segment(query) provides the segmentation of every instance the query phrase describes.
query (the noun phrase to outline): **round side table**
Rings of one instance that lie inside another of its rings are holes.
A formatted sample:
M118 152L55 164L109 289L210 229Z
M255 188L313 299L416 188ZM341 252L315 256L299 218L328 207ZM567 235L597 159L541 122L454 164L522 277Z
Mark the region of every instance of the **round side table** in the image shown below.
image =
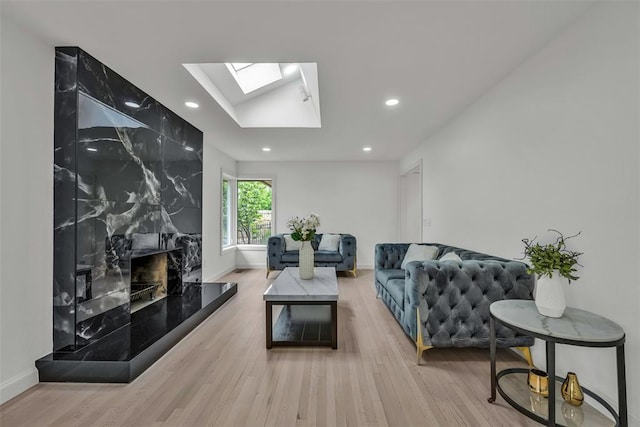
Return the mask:
M618 413L598 395L582 386L583 393L594 399L612 414L617 426L628 427L626 391L624 345L625 339L624 330L613 321L584 310L568 307L562 318L549 318L538 313L533 300L501 300L490 304L490 315L491 396L488 400L491 404L496 400L496 389L509 404L528 417L548 426L562 425L563 420L570 424L575 424L571 417L576 417L585 425L599 425L598 418L605 421L609 420L585 402L581 407L573 407L563 402L557 390L564 379L555 375L555 343L586 347L616 347L617 382L618 386ZM520 333L536 337L545 341L547 373L550 379L548 400L538 397L529 391L526 382L528 369L520 368L507 369L496 373L496 321ZM562 411L557 411L556 406L559 402L562 406Z

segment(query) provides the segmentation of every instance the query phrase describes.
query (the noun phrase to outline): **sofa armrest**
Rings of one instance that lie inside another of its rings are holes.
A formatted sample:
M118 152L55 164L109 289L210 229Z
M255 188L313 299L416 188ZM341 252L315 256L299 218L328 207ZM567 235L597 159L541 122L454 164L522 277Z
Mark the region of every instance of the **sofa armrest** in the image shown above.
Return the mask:
M272 269L276 267L281 264L282 256L286 249L284 236L281 234L276 234L269 237L267 244L267 269Z
M407 278L405 282L405 321L413 338L417 335L416 311L419 307L422 324L422 332L430 344L436 346L457 346L457 342L471 343L475 346L481 347L488 346L489 338L489 307L492 302L507 299L533 299L534 276L527 272L527 266L521 262L487 260L483 261L473 260L461 262L443 262L433 260L421 262L412 262L407 265ZM504 346L521 345L522 337L516 338L516 332L497 323L496 330L499 345Z
M339 253L345 258L355 258L357 251L357 245L355 236L348 234L342 234L340 240L339 249Z

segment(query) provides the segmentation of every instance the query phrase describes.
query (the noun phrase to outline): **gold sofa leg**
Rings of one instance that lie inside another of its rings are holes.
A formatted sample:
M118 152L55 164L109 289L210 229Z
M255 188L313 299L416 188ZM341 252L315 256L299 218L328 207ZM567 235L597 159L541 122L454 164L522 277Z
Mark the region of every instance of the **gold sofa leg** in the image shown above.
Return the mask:
M348 272L352 273L354 278L358 277L357 276L357 257L354 257L354 268Z
M423 352L434 347L425 345L424 344L422 330L421 320L420 315L419 308L417 308L417 337L416 341L417 355L417 365L419 365L422 357Z
M271 271L269 268L267 268L266 273L266 278L268 278Z
M534 366L530 350L530 347L522 346L524 347L514 347L518 350L523 354L529 366L532 367Z

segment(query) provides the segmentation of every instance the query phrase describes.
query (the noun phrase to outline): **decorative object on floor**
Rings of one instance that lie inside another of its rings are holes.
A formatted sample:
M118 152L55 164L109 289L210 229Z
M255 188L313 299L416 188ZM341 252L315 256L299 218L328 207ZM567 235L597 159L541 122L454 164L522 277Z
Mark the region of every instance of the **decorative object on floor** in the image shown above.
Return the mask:
M311 243L316 233L316 229L320 226L319 216L312 212L308 217L300 219L299 217L290 218L287 224L288 228L292 231L291 238L296 241L302 241L303 243L299 251L299 274L301 279L312 279L314 276L314 252Z
M527 383L531 392L540 395L544 397L548 397L549 393L549 379L547 373L543 371L538 369L532 368L529 372L527 379Z
M553 243L543 244L536 242L536 236L532 239L521 239L525 246L524 258L528 257L532 266L528 271L535 274L537 278L535 290L535 303L539 313L548 317L558 318L562 316L566 308L565 296L562 287L565 282L579 279L575 274L576 270L575 266L580 265L577 258L583 253L566 249L566 241L581 234L581 231L572 236L566 237L558 230L548 229L559 235Z
M563 383L561 387L561 393L564 400L568 403L574 406L581 406L584 401L584 395L581 388L576 375L574 372L568 372L567 376Z

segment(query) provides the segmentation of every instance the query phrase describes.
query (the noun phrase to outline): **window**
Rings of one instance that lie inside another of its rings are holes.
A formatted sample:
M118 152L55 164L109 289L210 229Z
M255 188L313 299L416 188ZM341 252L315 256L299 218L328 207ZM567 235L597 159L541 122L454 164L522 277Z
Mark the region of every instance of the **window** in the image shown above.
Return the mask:
M223 250L238 245L266 245L268 239L273 233L272 209L273 199L271 179L237 179L223 173L222 177L221 200L221 242Z
M237 180L237 244L260 245L265 245L272 232L272 180Z
M222 212L221 219L222 217L222 228L221 232L222 238L222 249L236 244L233 240L233 215L232 217L233 209L234 180L227 176L223 175L222 182L221 200Z
M224 63L244 94L247 94L277 81L282 80L282 74L279 63Z

